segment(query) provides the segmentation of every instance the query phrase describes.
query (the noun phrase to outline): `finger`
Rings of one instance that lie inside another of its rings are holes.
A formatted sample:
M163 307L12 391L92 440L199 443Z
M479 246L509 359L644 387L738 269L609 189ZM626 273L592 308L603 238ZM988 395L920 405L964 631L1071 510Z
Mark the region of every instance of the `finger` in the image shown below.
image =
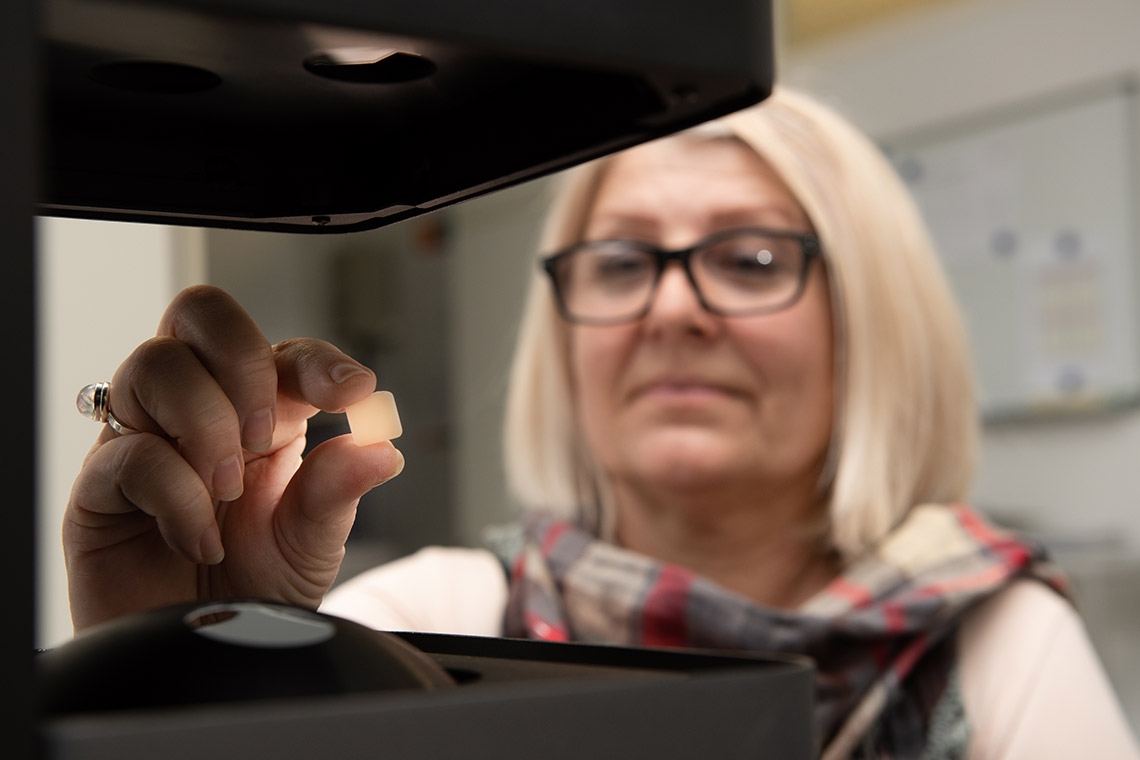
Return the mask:
M363 399L375 390L376 378L372 371L327 342L315 339L293 339L279 342L274 348L280 394L279 402L284 407L290 401L289 413L311 416L317 409L330 412L342 412L347 405ZM279 412L284 416L287 412L283 409Z
M215 564L222 559L222 549L212 500L197 474L167 440L155 435L142 433L119 437L93 449L74 484L64 528L65 545L75 552L94 552L139 539L157 529L166 544L192 563Z
M399 474L404 467L404 457L389 441L363 447L356 446L349 436L339 436L323 443L308 454L284 493L278 509L278 529L283 550L293 568L320 567L331 563L334 571L339 562L354 519L356 506L362 495Z
M236 499L243 491L244 458L242 452L239 418L227 394L188 345L172 337L158 337L150 340L138 347L116 372L112 383L110 404L117 418L130 427L171 439L213 497L224 502Z
M277 377L272 348L250 315L227 293L213 286L194 286L183 291L173 300L160 321L157 335L172 337L186 344L216 381L230 401L237 415L242 446L249 451L266 451L272 443L276 417Z

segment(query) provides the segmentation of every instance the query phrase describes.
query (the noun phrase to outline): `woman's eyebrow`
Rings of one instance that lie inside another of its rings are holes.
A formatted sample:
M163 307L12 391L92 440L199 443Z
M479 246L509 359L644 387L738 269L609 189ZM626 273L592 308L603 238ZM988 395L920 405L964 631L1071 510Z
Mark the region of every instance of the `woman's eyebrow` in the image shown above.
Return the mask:
M587 237L611 237L615 236L641 238L651 238L655 236L660 227L659 223L650 216L618 213L606 213L590 219L585 228Z
M726 208L710 214L706 226L706 234L741 227L773 227L781 229L796 229L811 228L802 211L785 203L771 203L763 205L750 205ZM585 228L585 237L594 239L614 237L624 237L653 242L660 234L664 221L650 214L614 210L602 212L589 220Z
M790 226L799 227L806 223L803 213L785 204L778 204L744 207L717 212L712 215L714 226L721 228L736 226L773 226L786 227Z

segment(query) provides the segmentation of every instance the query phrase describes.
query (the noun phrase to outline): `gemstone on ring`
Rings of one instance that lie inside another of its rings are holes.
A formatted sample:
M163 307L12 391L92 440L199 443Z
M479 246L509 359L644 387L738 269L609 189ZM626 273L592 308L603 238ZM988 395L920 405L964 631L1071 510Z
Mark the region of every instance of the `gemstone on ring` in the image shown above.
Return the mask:
M110 383L103 382L90 384L81 389L76 400L77 409L82 415L96 422L106 422L109 405L109 399Z

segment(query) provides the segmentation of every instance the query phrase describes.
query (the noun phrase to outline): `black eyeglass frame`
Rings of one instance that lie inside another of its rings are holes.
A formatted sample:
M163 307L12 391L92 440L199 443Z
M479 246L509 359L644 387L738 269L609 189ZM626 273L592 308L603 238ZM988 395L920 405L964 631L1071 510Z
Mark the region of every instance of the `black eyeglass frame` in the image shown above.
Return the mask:
M618 238L584 241L540 259L539 266L549 277L559 312L567 322L584 325L611 325L632 322L642 318L648 313L666 267L670 262L677 261L684 271L702 308L720 316L752 316L781 311L794 305L802 295L806 287L808 271L812 261L823 254L819 237L812 233L757 227L745 227L720 231L704 238L688 248L669 250L636 239ZM786 301L777 305L743 309L720 309L707 301L691 268L691 259L695 253L721 241L745 234L754 234L774 238L794 240L800 244L803 256L795 291ZM584 318L573 315L566 304L556 271L558 262L584 248L606 243L621 243L652 255L656 263L656 272L644 307L636 313L618 318Z

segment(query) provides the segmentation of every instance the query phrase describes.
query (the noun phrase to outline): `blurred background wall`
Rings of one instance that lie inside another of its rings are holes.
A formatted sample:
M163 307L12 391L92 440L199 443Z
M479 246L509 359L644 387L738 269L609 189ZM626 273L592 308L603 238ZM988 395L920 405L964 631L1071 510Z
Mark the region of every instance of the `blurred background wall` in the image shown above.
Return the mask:
M428 543L480 543L486 528L510 520L515 509L505 491L500 460L500 417L514 332L550 183L545 179L387 229L344 236L317 237L47 220L41 225L41 454L40 642L46 646L70 636L58 525L71 481L96 430L73 411L75 392L86 383L109 378L129 349L151 334L168 299L187 283L210 282L228 289L248 308L272 341L299 334L331 339L368 363L398 399L406 431L399 444L408 458L405 473L363 503L343 576ZM787 0L779 4L779 82L807 89L838 108L879 141L1140 73L1140 3L1128 0ZM1140 410L1132 406L1103 413L1007 421L986 426L976 503L990 514L1045 536L1072 573L1091 632L1135 724L1140 725L1140 670L1133 650L1140 631L1140 514ZM313 420L316 439L343 431L343 422L332 414ZM1087 145L1056 145L1059 154L1080 153Z
M786 3L783 20L787 39L778 80L810 91L837 107L876 139L888 141L895 136L1059 100L1108 82L1130 82L1140 73L1140 49L1135 40L1140 24L1140 4L1130 0L936 0L910 4L867 1L848 4L865 8L865 17L839 29L816 20L830 2ZM1044 536L1074 579L1077 599L1097 647L1135 725L1140 725L1140 659L1135 656L1140 626L1140 410L1134 405L1102 413L1019 419L986 425L975 502L989 514ZM1058 160L1090 155L1098 146L1080 143L1055 145ZM1124 158L1134 183L1138 147L1133 109L1130 144ZM1135 266L1140 259L1134 240L1132 249L1122 253ZM963 299L968 319L980 306ZM1132 215L1136 214L1136 196L1131 197ZM1134 280L1127 285L1140 297ZM1096 194L1094 185L1079 190Z

